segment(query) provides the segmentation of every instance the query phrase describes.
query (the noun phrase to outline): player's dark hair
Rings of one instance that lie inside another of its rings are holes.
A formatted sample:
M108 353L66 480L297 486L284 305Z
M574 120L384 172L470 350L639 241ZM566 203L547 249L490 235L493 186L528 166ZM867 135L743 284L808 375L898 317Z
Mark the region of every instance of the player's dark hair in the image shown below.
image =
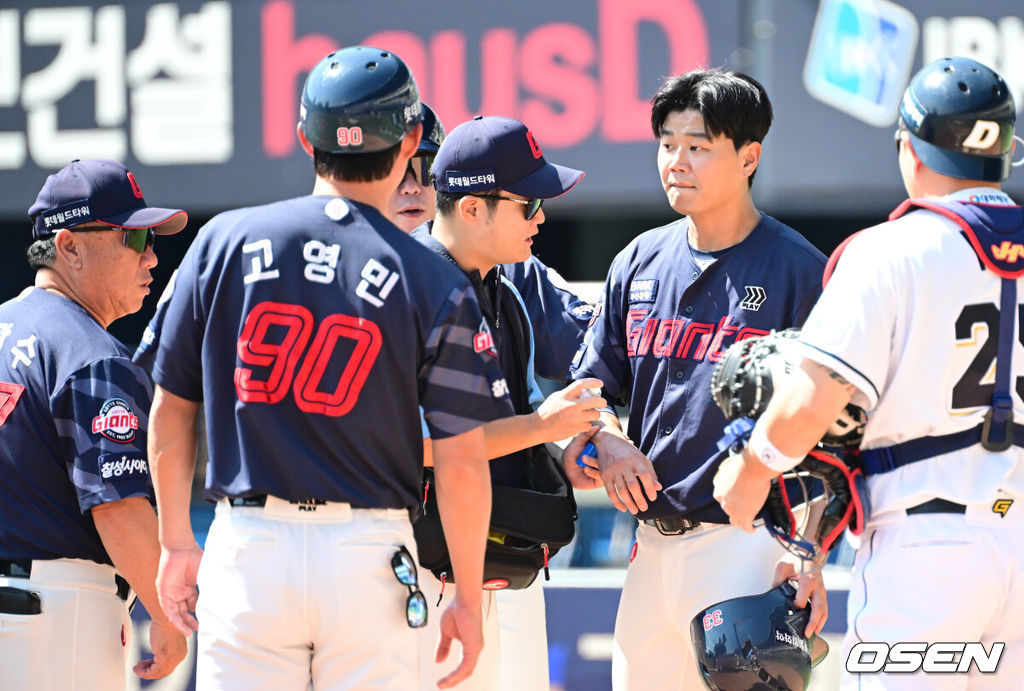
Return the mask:
M41 268L50 268L56 261L56 254L55 235L47 238L34 240L27 250L27 257L29 266L33 270L37 270Z
M321 177L346 182L372 182L386 178L390 173L399 154L402 142L400 141L391 147L378 152L362 153L332 153L314 148L314 165L316 174Z
M437 191L435 195L436 210L438 215L449 216L453 213L456 205L460 199L466 196L472 196L466 193L454 193ZM494 195L500 194L500 190L490 191L472 195L484 199L487 210L489 215L493 214L500 200Z
M711 70L696 70L667 79L651 99L651 125L655 137L661 137L663 126L669 114L676 111L695 110L702 115L706 134L712 139L723 135L732 141L736 149L750 142L762 142L772 124L773 110L766 91L758 81L743 73L715 69ZM748 179L748 184L752 184L756 169Z

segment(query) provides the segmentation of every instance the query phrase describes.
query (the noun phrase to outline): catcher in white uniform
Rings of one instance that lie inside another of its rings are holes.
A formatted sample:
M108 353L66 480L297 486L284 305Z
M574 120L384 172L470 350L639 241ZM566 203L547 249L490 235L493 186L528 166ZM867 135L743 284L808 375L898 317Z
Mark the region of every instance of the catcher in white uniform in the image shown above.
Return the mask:
M967 58L947 58L928 65L915 76L903 97L896 139L901 173L910 199L893 212L889 222L861 232L838 249L826 271L827 286L801 332L804 360L799 370L776 391L743 452L724 462L715 480L715 495L734 523L748 531L767 494L770 478L798 463L850 400L869 411L861 453L872 512L854 566L842 659L845 667L853 647L859 642L981 642L988 651L994 642L1006 643L997 671L986 675L976 668L950 674L844 673L844 689L1018 689L1024 673L1024 446L1024 344L1022 292L1024 245L1024 212L999 187L1010 175L1015 106L1005 81L988 67Z

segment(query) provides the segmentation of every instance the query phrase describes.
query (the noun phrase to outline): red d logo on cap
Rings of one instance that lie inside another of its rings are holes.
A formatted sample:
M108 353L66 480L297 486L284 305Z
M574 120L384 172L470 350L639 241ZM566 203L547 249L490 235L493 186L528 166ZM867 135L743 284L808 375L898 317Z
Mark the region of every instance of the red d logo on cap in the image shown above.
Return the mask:
M140 199L144 199L140 188L131 172L127 172L127 177L134 195L136 197Z
M542 152L540 147L533 135L529 130L527 130L526 137L530 146L532 152L535 159L540 159L542 156Z

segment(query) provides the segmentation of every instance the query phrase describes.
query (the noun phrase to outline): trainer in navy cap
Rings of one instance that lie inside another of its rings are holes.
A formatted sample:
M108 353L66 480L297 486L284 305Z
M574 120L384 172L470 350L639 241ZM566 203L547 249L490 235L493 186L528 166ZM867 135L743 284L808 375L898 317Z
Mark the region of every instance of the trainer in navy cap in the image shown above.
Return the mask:
M56 173L49 176L28 213L33 222L33 238L40 239L50 237L59 230L93 222L97 222L124 229L152 229L154 233L164 235L177 233L186 226L188 218L186 212L178 209L147 207L140 188L132 173L119 163L111 160L80 160L76 159Z
M562 195L576 185L584 176L584 172L547 162L534 136L523 123L512 118L496 116L477 116L452 130L440 147L431 170L434 177L436 190L454 194L500 189L532 199L548 199Z

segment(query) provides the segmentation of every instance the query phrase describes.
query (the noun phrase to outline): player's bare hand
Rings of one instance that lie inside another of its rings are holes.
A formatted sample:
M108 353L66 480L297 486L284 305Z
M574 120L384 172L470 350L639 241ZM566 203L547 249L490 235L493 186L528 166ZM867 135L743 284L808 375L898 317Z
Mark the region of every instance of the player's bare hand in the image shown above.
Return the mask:
M441 663L447 658L454 640L461 641L462 657L457 667L450 673L438 681L438 688L445 689L454 687L471 676L484 645L482 621L482 612L479 604L475 607L465 607L457 598L441 613L440 628L440 637L435 657L436 663Z
M174 549L162 548L159 568L156 584L160 605L168 619L183 636L190 636L192 631L198 629L198 622L194 615L198 595L197 586L197 574L203 551L197 544L188 549Z
M797 580L797 591L794 601L795 606L803 609L809 602L811 608L809 620L804 633L805 637L821 632L828 618L828 610L827 595L820 566L813 567L798 576L796 567L791 561L781 560L776 566L773 587L777 586L786 580Z
M754 531L753 521L762 508L770 490L771 480L775 473L762 464L755 457L745 454L731 455L722 462L714 478L714 496L730 519L730 523L750 534Z
M599 476L611 502L617 509L635 514L647 510L649 501L654 500L662 487L650 460L625 438L603 429L592 438L598 453L598 471L584 469L588 476Z
M153 622L150 627L149 638L150 646L154 655L153 659L141 660L132 668L136 675L144 679L160 679L170 674L185 657L187 653L187 639L172 625Z
M599 411L607 405L605 398L598 396L582 395L585 389L600 389L603 385L602 381L593 377L575 381L565 388L550 395L539 407L535 413L546 440L555 441L569 438L585 431L601 417Z
M563 451L562 456L563 468L574 489L589 490L598 489L603 486L599 473L595 470L582 468L576 463L586 445L601 428L594 425L573 438ZM583 456L584 463L597 467L597 459L589 456Z

